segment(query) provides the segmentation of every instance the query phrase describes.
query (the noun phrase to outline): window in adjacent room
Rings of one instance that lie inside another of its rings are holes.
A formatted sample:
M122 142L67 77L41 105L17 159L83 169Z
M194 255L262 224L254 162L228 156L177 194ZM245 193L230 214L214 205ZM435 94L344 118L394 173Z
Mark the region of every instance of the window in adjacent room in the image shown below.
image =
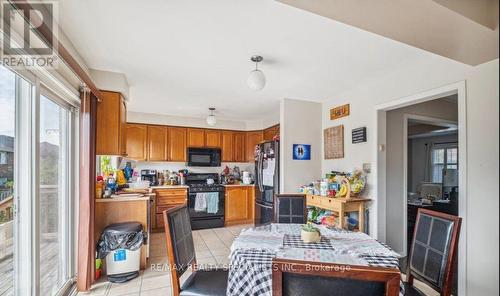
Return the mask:
M456 144L443 146L444 145L435 145L432 151L432 168L431 174L432 178L432 182L437 183L442 183L442 175L443 169L458 169L458 148Z

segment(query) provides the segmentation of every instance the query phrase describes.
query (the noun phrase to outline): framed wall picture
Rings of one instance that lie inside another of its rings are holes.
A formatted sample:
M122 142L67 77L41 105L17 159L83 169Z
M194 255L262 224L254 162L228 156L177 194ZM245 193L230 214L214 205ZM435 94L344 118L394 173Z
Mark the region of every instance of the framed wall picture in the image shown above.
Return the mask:
M348 116L350 115L350 104L346 104L344 105L332 108L330 111L330 119L333 120Z
M338 159L344 157L344 128L343 124L338 126L331 127L324 130L324 153L325 159Z
M293 144L293 160L310 160L311 158L311 145L305 144Z

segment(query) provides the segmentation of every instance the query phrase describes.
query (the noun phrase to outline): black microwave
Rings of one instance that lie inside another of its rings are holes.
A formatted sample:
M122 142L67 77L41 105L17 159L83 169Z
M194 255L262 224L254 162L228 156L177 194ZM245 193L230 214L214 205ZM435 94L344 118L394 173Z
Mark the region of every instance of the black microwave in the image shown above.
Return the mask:
M221 167L221 149L215 148L187 148L188 160L188 166L205 167Z

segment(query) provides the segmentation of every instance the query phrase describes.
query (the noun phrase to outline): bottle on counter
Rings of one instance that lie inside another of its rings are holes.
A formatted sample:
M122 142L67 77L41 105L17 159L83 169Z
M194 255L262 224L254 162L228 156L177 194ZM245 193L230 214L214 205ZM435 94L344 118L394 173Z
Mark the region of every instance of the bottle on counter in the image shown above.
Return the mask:
M96 181L96 194L95 198L99 199L103 197L104 191L104 180L102 176L97 176Z
M323 196L327 196L328 194L328 181L322 180L320 183L320 195Z
M109 190L110 195L115 193L116 191L116 185L117 187L116 181L112 172L108 176L106 187L107 190ZM108 193L108 191L105 192Z

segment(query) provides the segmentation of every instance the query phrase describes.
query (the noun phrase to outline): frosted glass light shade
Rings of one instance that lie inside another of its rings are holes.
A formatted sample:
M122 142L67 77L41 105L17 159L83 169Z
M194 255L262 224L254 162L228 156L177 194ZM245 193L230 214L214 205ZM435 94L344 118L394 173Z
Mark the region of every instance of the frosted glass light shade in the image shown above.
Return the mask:
M211 114L213 115L209 115L206 120L207 124L210 126L215 126L216 124L216 119L215 115Z
M263 72L257 69L252 71L251 71L248 77L247 82L248 86L252 89L257 91L263 89L265 85L266 81L266 80L265 76Z

